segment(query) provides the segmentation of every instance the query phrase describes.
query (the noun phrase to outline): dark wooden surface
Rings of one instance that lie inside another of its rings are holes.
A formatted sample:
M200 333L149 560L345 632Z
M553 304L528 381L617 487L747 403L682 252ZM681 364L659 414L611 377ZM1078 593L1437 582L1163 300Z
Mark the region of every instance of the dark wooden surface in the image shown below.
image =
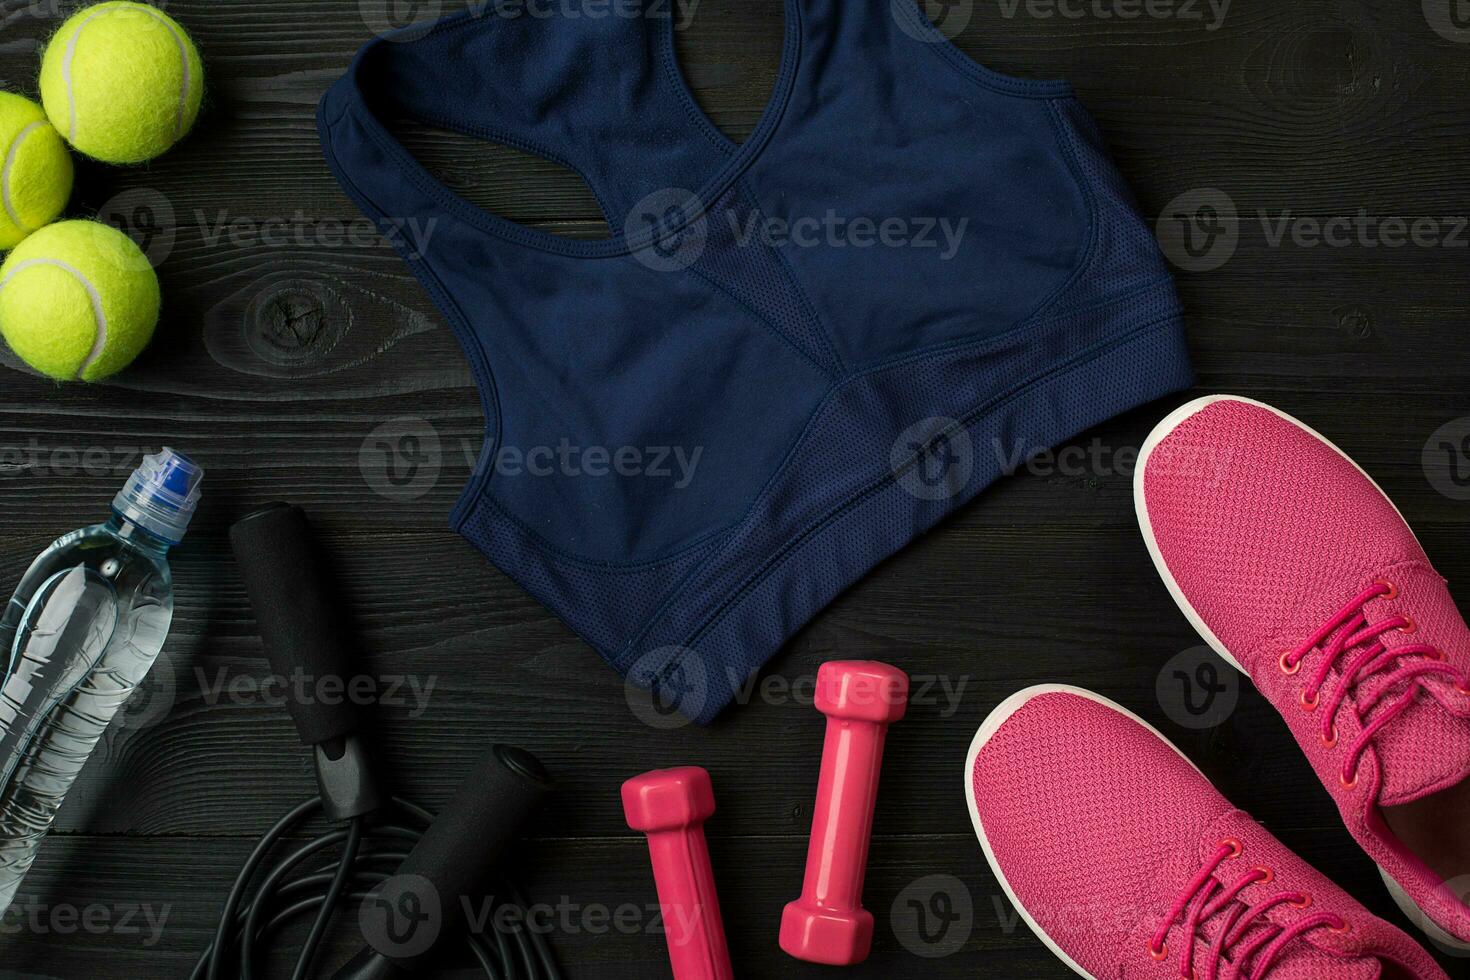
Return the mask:
M261 500L285 498L309 507L339 563L368 670L435 683L427 702L378 709L376 739L393 786L437 806L486 744L503 739L536 751L559 776L561 791L519 863L537 898L592 908L652 903L645 847L623 827L616 791L622 778L658 766L699 763L713 771L721 810L708 829L740 977L830 975L784 958L774 947L780 907L799 891L823 722L809 706L781 696L734 710L709 730L654 731L629 713L618 678L552 616L446 529L446 514L468 472L482 423L468 371L442 319L384 242L324 245L315 234L360 217L321 163L313 105L372 31L359 0L175 0L167 5L199 41L210 74L207 112L189 141L146 168L81 167L75 214L174 213L159 249L167 312L156 342L136 367L108 384L56 386L7 365L0 380L0 449L38 447L41 463L0 475L0 582L10 583L55 534L94 520L141 449L167 443L196 455L209 469L205 507L175 562L179 611L152 700L98 750L21 894L47 914L3 920L0 975L87 978L183 977L207 937L228 882L257 834L313 786L307 762L279 706L212 702L200 678L265 676L255 628L224 539L230 519ZM1220 270L1179 274L1201 389L1258 396L1308 420L1355 456L1399 502L1462 601L1470 602L1469 506L1437 491L1420 453L1439 426L1470 414L1465 302L1470 249L1271 246L1254 215L1449 217L1468 213L1470 47L1434 32L1418 0L1235 0L1219 29L1185 19L1042 18L985 0L957 43L991 67L1030 77L1069 77L1100 122L1150 221L1185 190L1218 187L1248 216L1238 254ZM1182 728L1163 707L1155 685L1164 662L1199 643L1158 582L1133 525L1129 475L1112 456L1137 444L1173 401L1132 412L1077 441L1102 446L1107 465L1086 473L1022 473L869 575L803 632L767 673L789 682L834 656L883 658L964 687L956 706L918 705L889 742L866 899L880 920L872 961L842 976L1057 978L1068 974L1014 918L982 860L959 793L960 767L974 727L1006 694L1037 681L1077 682L1119 700L1159 725L1232 797L1376 911L1400 923L1368 859L1353 845L1274 712L1249 688L1221 726ZM700 102L737 139L759 118L775 75L781 21L779 0L703 0L679 45ZM414 133L411 147L453 186L505 216L571 235L597 235L601 221L586 190L556 168L436 133ZM372 431L401 416L425 419L443 440L442 474L427 496L401 503L372 491L358 458ZM958 877L974 909L968 940L953 955L923 960L910 951L888 913L907 887L934 874ZM569 976L617 979L667 976L661 936L591 925L554 937ZM33 93L38 44L59 23L52 0L0 0L0 83ZM284 217L301 240L280 244L219 235L221 221L258 224ZM49 911L92 906L115 926L77 931ZM128 930L145 908L167 919L158 936ZM334 965L350 949L351 917L323 964ZM72 473L66 452L90 450L91 466Z

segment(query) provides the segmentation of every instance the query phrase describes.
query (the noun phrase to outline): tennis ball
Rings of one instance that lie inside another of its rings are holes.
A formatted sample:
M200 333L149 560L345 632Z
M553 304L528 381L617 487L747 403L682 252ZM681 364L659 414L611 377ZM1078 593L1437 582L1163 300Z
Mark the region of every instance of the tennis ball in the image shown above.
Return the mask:
M167 151L191 129L198 114L203 92L203 66L194 44L178 23L154 7L135 2L109 2L86 8L67 20L46 46L40 79L43 104L54 126L77 151L107 163L130 164L145 162Z
M149 343L160 315L161 297L158 280L146 256L132 240L112 226L93 221L70 220L46 226L23 240L0 266L0 332L13 351L29 365L52 379L94 381L113 375L130 364Z
M73 187L74 169L70 155L40 106L22 96L0 91L0 252L12 248L28 234L53 221L65 208Z

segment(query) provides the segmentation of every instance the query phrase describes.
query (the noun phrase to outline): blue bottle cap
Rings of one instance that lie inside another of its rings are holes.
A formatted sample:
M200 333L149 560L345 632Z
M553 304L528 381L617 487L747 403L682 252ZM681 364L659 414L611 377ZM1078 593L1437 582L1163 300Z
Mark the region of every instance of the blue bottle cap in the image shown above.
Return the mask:
M141 527L170 544L177 544L181 541L197 507L201 494L200 485L204 476L204 470L186 456L165 446L160 453L146 457L114 499L112 509L124 519Z

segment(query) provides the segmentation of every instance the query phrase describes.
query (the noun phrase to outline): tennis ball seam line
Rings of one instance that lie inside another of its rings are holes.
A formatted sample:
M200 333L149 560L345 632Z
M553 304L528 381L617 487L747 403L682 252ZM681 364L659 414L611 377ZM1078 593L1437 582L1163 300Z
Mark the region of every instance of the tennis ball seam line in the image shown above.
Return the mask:
M3 167L0 171L0 200L8 217L17 228L26 233L37 230L21 219L12 197L11 180L13 170L21 147L27 137L33 132L45 125L45 121L39 120L28 125L17 134L7 151Z
M80 37L86 26L105 14L105 8L99 7L77 26L68 40L66 54L62 66L63 78L67 95L68 109L68 139L74 142L77 137L77 109L73 83L73 66Z
M176 110L175 139L181 139L184 134L184 122L186 109L193 83L188 49L185 38L172 22L151 8L145 6L141 9L165 27L174 39L179 51L181 70L181 87L180 98Z
M19 262L0 285L1 290L21 272L32 267L47 266L61 269L74 277L87 292L93 308L96 335L92 349L75 374L76 380L84 380L84 374L102 355L106 347L108 332L108 324L99 292L91 281L77 268L61 260L48 258L36 258Z
M179 48L182 84L180 98L176 108L175 139L181 139L184 133L184 119L193 84L192 75L185 38L176 27L157 11L145 5L138 5L135 9L151 17L167 29ZM69 116L69 140L74 142L77 137L77 115L72 70L81 34L91 22L118 9L102 6L79 24L69 39L62 69L68 100Z

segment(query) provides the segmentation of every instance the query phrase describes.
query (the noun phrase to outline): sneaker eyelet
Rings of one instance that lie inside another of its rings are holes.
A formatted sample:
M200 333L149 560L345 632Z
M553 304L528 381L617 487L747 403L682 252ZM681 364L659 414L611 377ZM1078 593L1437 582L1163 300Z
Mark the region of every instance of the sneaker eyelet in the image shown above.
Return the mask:
M1294 909L1303 910L1310 907L1313 903L1312 897L1306 893L1299 893L1300 897L1300 901L1289 901L1287 904Z
M1257 884L1267 885L1271 884L1275 879L1274 870L1263 866L1257 866L1254 870L1263 874L1264 876Z
M1319 734L1319 738L1324 747L1329 748L1334 748L1338 743L1338 733L1334 724L1328 737L1324 737Z
M1468 697L1470 697L1470 677L1466 677L1459 683L1455 687L1456 692Z
M1168 955L1168 947L1166 943L1158 949L1155 949L1151 940L1148 944L1148 951L1151 958L1156 961L1162 961L1166 959Z
M1339 780L1342 787L1350 790L1355 789L1359 783L1359 778L1355 772L1350 781L1343 773L1339 773Z
M1226 847L1230 849L1232 853L1226 858L1229 860L1239 858L1243 851L1243 845L1238 839L1232 838L1221 840L1219 846Z
M1388 589L1387 593L1381 597L1385 601L1391 601L1399 597L1400 591L1396 584L1387 580L1380 579L1375 584Z
M1304 688L1299 697L1299 702L1301 707L1309 713L1315 711L1319 703L1319 695L1313 694L1309 700L1306 690Z
M1328 927L1330 931L1336 934L1341 935L1351 932L1351 925L1345 920L1339 917L1337 921L1341 924L1335 927L1331 926Z
M1295 675L1301 668L1301 662L1291 663L1290 661L1291 653L1282 653L1279 663L1280 668L1285 675Z
M1412 618L1406 617L1407 622L1398 628L1399 632L1407 635L1411 635L1418 632L1418 625Z

